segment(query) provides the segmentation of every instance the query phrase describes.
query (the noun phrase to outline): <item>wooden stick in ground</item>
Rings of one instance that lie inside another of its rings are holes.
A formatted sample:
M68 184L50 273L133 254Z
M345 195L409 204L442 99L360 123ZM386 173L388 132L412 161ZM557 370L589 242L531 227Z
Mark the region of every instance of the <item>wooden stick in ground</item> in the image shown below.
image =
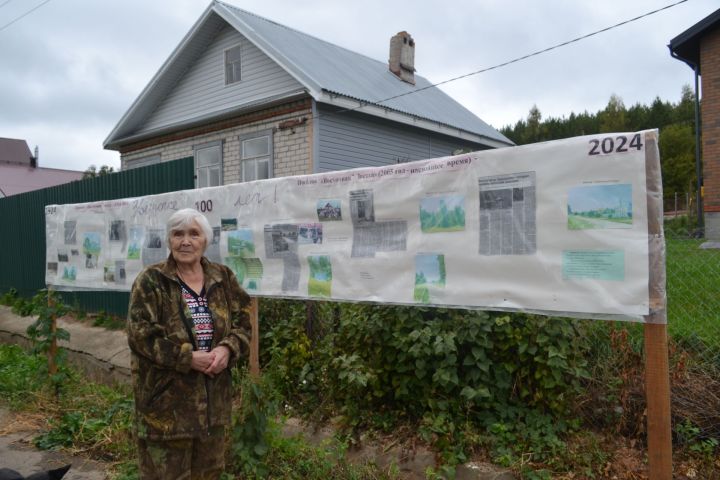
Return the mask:
M670 405L670 394L665 281L665 247L663 229L662 195L660 169L660 160L657 153L657 132L648 132L645 137L649 247L649 278L650 314L645 319L644 331L645 349L645 377L646 393L649 478L655 480L672 480L672 447Z
M258 378L260 374L259 355L259 300L256 296L251 299L250 310L251 334L250 353L249 364L251 376Z
M57 342L57 319L54 313L50 317L51 325L51 336L49 349L47 353L48 371L49 376L54 376L57 372L56 358L58 349ZM52 290L48 288L47 292L48 306L50 311L52 312L54 308L54 303L52 295Z
M649 478L660 480L672 480L672 441L671 432L669 372L666 324L656 324L646 323L644 332L646 356L645 361L645 374L646 390Z

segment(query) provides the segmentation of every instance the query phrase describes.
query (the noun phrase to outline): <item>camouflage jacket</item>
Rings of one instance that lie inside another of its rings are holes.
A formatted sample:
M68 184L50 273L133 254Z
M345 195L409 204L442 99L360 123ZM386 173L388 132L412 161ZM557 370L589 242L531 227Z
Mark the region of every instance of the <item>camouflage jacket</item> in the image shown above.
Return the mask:
M213 378L191 368L192 352L197 344L191 315L182 295L176 272L176 265L171 255L167 261L147 267L139 274L132 287L127 325L128 341L131 351L131 366L135 399L137 433L139 437L154 440L196 438L207 433L212 426L229 426L231 411L231 368L241 356L248 354L251 331L249 310L250 298L240 286L231 270L223 265L212 263L203 257L201 261L204 272L206 293L214 324L212 348L222 344L232 351L228 368Z

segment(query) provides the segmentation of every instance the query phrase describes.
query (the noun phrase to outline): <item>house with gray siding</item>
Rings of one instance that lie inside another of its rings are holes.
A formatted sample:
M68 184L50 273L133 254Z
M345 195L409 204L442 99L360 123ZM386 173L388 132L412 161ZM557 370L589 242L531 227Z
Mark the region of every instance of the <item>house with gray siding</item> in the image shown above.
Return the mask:
M222 2L213 1L116 125L103 144L105 148L120 151L122 170L192 156L195 160L196 186L203 187L274 177L390 164L449 155L459 149L477 150L512 146L512 142L414 71L415 42L407 32L400 32L390 40L389 62L378 61Z

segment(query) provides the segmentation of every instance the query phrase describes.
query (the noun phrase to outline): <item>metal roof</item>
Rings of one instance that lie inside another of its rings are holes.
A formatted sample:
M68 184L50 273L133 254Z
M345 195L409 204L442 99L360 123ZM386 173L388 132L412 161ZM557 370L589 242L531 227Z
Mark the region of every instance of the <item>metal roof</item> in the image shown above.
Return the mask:
M26 141L21 139L0 138L0 163L5 163L25 165L31 165L32 155Z
M82 179L84 172L51 168L33 168L29 166L6 164L0 164L0 189L5 196L9 196L41 189Z
M105 141L105 148L117 147L125 138L129 139L149 114L167 94L190 64L208 44L208 32L217 31L218 16L233 27L301 83L317 102L334 105L344 109L353 109L363 105L362 112L454 136L482 142L494 147L512 145L511 141L420 75L415 75L415 86L404 82L389 71L387 62L381 62L225 3L214 0L131 107Z
M700 39L710 30L720 26L720 8L671 40L668 46L672 56L685 62L692 68L697 68L698 73L700 73Z

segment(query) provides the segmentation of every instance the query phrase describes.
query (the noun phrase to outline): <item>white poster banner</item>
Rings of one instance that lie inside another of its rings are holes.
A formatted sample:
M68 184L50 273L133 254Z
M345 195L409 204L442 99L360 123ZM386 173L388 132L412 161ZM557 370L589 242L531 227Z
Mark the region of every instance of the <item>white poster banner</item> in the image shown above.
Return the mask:
M645 142L647 132L596 135L387 166L281 178L127 199L46 207L47 262L46 283L56 289L128 290L143 267L168 258L166 220L177 210L191 206L205 214L214 230L205 256L230 267L249 294L259 296L443 306L531 312L579 317L638 320L649 313L649 263L646 172L646 147L657 157L656 142Z

